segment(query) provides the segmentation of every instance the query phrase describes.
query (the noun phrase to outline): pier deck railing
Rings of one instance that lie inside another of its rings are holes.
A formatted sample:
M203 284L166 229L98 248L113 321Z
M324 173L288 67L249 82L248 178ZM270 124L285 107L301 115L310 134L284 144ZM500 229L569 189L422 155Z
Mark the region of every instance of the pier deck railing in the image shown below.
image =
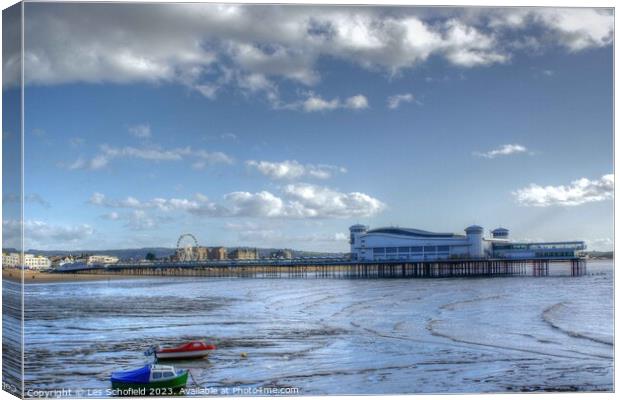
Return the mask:
M74 269L68 268L57 270L61 272L99 274L148 275L238 277L309 277L374 278L424 278L439 277L546 276L550 276L550 265L557 265L565 275L580 276L586 274L586 260L582 258L532 258L530 259L456 259L418 261L408 260L362 261L344 259L307 259L273 260L266 259L183 262L140 262L82 266Z

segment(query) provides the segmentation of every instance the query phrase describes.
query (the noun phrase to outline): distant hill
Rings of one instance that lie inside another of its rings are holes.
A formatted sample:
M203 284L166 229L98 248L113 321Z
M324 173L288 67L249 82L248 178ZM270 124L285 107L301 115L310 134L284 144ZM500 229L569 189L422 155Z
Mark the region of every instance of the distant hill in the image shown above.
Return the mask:
M49 256L59 256L89 254L102 254L114 256L124 260L129 259L143 259L149 252L154 254L157 258L161 258L169 256L175 253L176 248L156 247L144 247L146 248L128 249L89 250L88 249L71 251L63 250L42 250L30 249L25 252ZM291 250L293 257L342 257L347 253L327 252L314 252L295 250ZM258 248L259 257L269 257L272 253L284 249L278 248ZM256 248L254 247L226 247L229 253L234 250L240 248ZM10 248L5 248L3 252L14 252L17 250Z
M608 259L613 259L614 257L614 252L612 251L608 251L604 252L600 251L586 251L588 252L584 252L587 256L591 258Z
M155 257L165 257L173 254L175 250L171 248L157 247L151 247L147 248L127 249L90 250L86 249L82 250L75 250L71 251L63 250L42 250L30 249L25 252L30 253L39 254L47 256L59 256L87 254L91 255L94 254L102 254L115 256L121 259L143 259L149 251L157 256Z

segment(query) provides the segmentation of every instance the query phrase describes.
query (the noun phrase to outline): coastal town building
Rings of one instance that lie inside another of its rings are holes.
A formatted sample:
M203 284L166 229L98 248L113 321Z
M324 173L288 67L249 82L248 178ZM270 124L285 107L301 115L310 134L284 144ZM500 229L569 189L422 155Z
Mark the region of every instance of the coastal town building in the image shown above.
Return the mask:
M61 267L66 264L70 264L75 262L76 260L73 256L69 255L70 256L54 256L50 257L51 263L52 263L52 267L55 268Z
M22 258L22 254L13 252L14 253L3 253L2 262L3 267L8 267L13 268L22 266L26 268L33 269L46 269L51 267L51 260L44 256L25 253Z
M229 259L247 260L251 260L258 259L258 250L254 248L253 249L245 248L238 248L236 249L235 249L229 253Z
M224 260L228 258L227 249L224 247L211 247L213 248L209 248L208 257L209 260Z
M291 250L287 249L282 249L275 251L270 254L270 258L277 259L291 259L293 258L293 254Z
M476 224L465 228L465 235L452 233L438 233L417 229L394 227L379 228L370 230L367 226L357 224L350 227L350 249L352 259L369 261L392 260L421 260L502 258L518 259L533 258L575 258L579 252L585 249L584 241L564 242L540 242L536 243L512 242L509 238L509 230L505 228L497 228L491 231L490 237L484 237L484 229Z
M113 264L118 263L119 259L118 257L106 255L90 255L87 260L87 264Z
M201 246L197 247L195 247L191 250L195 253L193 258L197 261L203 261L208 259L209 249L209 248Z
M197 246L195 247L191 247L176 249L176 253L172 256L172 260L177 261L196 261L219 260L223 260L227 259L228 254L226 248L219 246L213 247Z

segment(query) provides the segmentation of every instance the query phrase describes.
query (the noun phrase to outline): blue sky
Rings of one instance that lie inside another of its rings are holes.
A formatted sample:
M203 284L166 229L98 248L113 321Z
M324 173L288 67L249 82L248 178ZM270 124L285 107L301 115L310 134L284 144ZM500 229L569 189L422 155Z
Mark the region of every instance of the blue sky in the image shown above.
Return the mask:
M286 247L307 250L347 251L347 227L356 222L376 226L395 225L456 233L474 222L490 230L500 225L511 229L512 238L527 240L586 240L592 250L613 248L612 60L613 16L610 11L587 9L474 9L368 8L178 5L69 5L28 3L26 13L26 43L25 137L26 249L96 249L174 245L179 234L192 231L203 245Z

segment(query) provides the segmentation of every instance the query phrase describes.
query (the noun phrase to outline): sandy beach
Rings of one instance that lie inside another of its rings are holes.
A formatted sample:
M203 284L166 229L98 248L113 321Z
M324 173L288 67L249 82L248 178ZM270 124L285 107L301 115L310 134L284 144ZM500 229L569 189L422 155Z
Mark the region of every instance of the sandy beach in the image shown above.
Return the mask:
M23 270L24 279L24 283L35 283L58 282L87 281L91 281L129 279L144 278L141 276L114 274L82 274L60 273L48 273L29 270ZM2 274L2 278L16 282L21 282L22 271L17 269L3 269Z

